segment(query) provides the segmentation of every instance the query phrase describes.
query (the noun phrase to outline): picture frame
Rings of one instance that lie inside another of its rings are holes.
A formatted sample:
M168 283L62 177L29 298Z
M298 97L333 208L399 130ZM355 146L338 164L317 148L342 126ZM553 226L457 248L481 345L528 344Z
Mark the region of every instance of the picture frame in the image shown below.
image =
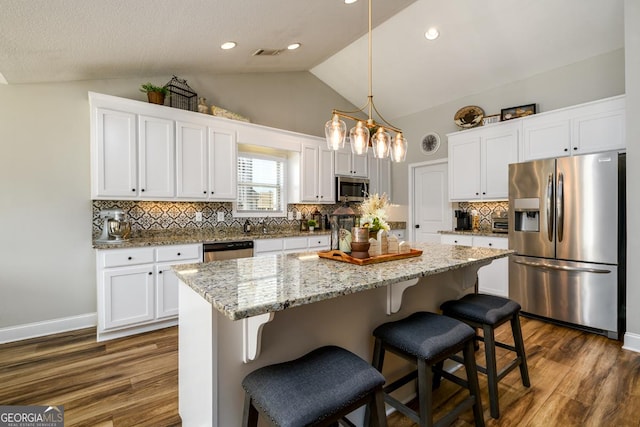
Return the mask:
M495 114L493 115L485 116L482 121L482 124L483 126L491 124L500 122L501 120L501 114Z
M503 121L509 120L526 116L531 115L536 113L536 104L529 104L525 105L501 109L500 120Z

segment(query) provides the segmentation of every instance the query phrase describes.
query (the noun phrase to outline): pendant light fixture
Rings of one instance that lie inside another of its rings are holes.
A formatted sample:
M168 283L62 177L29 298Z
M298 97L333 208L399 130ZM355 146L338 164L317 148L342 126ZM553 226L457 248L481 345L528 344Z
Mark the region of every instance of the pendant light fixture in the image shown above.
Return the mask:
M392 161L401 162L405 161L407 150L407 141L404 137L401 130L387 122L378 111L373 101L372 86L372 0L368 2L368 70L369 74L368 85L368 96L367 103L361 108L355 111L346 112L334 109L332 113L332 119L325 123L325 133L328 149L337 150L343 147L346 139L346 124L341 118L353 120L357 124L349 131L349 136L352 152L358 155L366 154L370 144L376 158L385 158L390 156ZM358 118L352 115L363 112L367 109L368 115L367 119ZM372 116L373 111L384 124L376 123ZM388 130L395 132L393 140Z

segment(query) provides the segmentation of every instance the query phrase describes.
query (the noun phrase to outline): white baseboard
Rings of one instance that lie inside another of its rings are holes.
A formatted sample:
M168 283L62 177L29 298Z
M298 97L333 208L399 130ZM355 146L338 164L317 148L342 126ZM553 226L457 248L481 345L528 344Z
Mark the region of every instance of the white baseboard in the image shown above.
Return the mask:
M0 344L49 335L59 333L96 326L97 324L97 313L87 313L87 314L27 324L8 327L4 328L0 328Z
M624 336L624 343L622 348L626 350L628 350L640 353L640 335L627 332L626 332Z

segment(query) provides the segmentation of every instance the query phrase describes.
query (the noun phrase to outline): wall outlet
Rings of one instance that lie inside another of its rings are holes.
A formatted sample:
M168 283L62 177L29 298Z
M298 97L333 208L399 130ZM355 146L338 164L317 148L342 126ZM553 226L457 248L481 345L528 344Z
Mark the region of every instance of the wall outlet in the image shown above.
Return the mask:
M296 212L296 218L297 220L301 220L302 218L302 213L300 212Z
M225 213L223 212L217 212L217 221L219 222L223 222L225 219Z
M198 222L202 222L202 212L196 212L195 215L195 221Z
M293 220L294 218L294 213L291 211L290 210L287 214L287 219L289 220Z

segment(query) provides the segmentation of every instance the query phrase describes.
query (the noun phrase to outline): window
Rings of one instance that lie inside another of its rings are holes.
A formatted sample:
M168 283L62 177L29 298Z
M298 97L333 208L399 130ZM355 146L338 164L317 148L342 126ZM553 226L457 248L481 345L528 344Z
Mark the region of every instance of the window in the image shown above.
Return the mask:
M286 216L284 193L285 159L252 153L238 153L238 196L235 209L238 216Z

